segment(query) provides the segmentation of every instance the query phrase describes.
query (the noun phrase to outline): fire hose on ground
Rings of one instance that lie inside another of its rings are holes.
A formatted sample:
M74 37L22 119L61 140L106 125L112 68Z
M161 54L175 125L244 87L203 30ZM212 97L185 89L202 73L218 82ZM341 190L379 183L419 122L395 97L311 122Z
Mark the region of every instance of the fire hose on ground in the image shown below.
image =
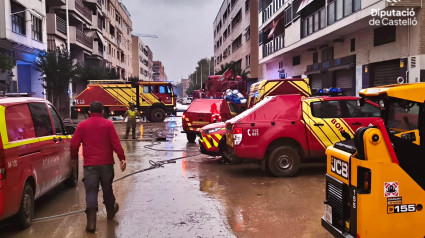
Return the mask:
M124 179L134 175L154 169L164 167L165 164L169 164L176 163L177 160L194 157L199 155L202 153L198 153L193 155L188 155L171 159L157 161L149 160L150 167L136 171L114 180L113 183ZM37 218L32 220L32 222L39 222L58 218L72 215L80 213L82 213L86 210L84 209L80 210L65 213L46 217ZM145 145L144 148L156 151L165 152L185 152L188 150L177 150L157 149L153 148L153 146L161 144L160 142L156 142L149 145ZM98 189L102 191L102 188Z

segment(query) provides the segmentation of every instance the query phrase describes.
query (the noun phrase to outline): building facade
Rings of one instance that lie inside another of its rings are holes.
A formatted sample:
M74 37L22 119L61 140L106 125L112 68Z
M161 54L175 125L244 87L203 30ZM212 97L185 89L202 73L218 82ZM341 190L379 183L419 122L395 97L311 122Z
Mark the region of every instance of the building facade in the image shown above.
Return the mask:
M126 79L132 75L132 61L131 38L132 24L129 13L123 4L117 0L67 0L69 12L69 33L71 57L77 62L82 63L89 61L94 61L113 70L116 74L118 78ZM65 0L58 2L62 4L51 4L59 1L49 0L47 3L47 36L48 40L47 45L49 50L54 50L56 47L67 46L67 29ZM73 87L74 93L80 93L85 87L85 85L80 85L74 82Z
M183 94L182 98L183 97L188 97L187 92L186 92L189 87L190 87L191 81L190 79L181 79Z
M132 36L132 64L133 72L132 77L137 77L141 80L146 81L152 81L153 79L153 56L152 52L148 46L144 44L140 38L140 37L133 35Z
M46 27L46 4L44 0L0 0L0 51L16 60L16 66L11 70L0 74L0 91L7 92L19 92L28 93L33 92L38 97L44 97L42 84L40 72L35 69L34 62L40 51L45 50L47 46ZM54 1L58 4L61 4L61 1Z
M258 21L258 0L224 0L213 24L214 38L214 56L215 62L214 71L217 72L226 64L232 62L236 62L238 68L251 73L247 76L254 79L258 77Z
M167 81L168 79L165 72L165 68L161 61L153 61L153 81Z
M401 82L414 82L425 81L425 11L420 8L421 4L420 0L401 1L397 3L381 0L312 0L305 1L297 0L285 1L281 0L260 0L259 13L259 46L261 78L283 78L308 76L313 91L320 88L339 87L344 89L346 95L356 95L361 88ZM403 17L396 16L383 17L382 13L406 11L411 15Z

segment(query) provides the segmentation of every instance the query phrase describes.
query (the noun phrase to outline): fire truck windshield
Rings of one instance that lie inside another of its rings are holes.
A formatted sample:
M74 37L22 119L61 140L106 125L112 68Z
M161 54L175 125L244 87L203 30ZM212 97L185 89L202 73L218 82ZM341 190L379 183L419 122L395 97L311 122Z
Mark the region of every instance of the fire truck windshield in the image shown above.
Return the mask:
M418 103L410 101L404 100L395 100L390 102L389 101L387 108L388 108L387 115L387 124L389 128L395 128L408 131L412 130L419 129L418 121L419 119L419 107Z

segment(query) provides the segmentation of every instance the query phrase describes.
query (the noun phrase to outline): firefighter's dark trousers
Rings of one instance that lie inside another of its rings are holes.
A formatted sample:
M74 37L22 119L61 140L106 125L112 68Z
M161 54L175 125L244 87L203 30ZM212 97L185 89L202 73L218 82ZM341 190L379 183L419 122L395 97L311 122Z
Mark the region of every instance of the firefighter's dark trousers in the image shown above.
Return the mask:
M136 139L136 118L133 118L129 117L126 125L126 132L125 137L127 140L129 133L131 127L132 130L132 138L135 139Z
M104 165L88 166L84 167L84 176L83 180L86 192L86 208L88 209L93 208L97 209L98 205L98 201L99 183L102 187L103 197L104 203L106 207L113 207L115 203L115 197L113 193L112 184L114 177L114 171L113 164L107 164L109 165Z

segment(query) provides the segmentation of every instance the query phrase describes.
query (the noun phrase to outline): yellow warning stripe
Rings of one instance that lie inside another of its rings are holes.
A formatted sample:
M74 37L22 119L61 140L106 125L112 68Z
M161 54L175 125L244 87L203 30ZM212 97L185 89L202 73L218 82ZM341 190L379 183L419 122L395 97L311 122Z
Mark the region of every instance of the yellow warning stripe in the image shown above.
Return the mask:
M292 86L299 90L302 95L307 96L311 96L311 91L309 86L304 82L306 81L288 81Z
M221 140L222 136L219 134L215 134L215 135L219 141Z
M123 105L127 104L126 103L124 100L123 102L121 98L120 100L115 94L114 96L113 90L108 90L103 87L105 86L99 86L103 88L102 89L106 92L116 100Z
M210 140L211 141L212 140L214 147L218 147L218 144L211 135L208 135L208 137Z
M127 85L102 85L101 87L105 90L109 92L109 93L113 92L113 95L120 99L123 102L127 103L131 102L131 95L132 89L131 91L131 86Z
M263 97L262 98L266 97L267 96L277 88L280 86L285 82L283 81L276 83L272 83L276 85L269 87L267 87L269 85L266 85L266 88L265 86L266 90Z

